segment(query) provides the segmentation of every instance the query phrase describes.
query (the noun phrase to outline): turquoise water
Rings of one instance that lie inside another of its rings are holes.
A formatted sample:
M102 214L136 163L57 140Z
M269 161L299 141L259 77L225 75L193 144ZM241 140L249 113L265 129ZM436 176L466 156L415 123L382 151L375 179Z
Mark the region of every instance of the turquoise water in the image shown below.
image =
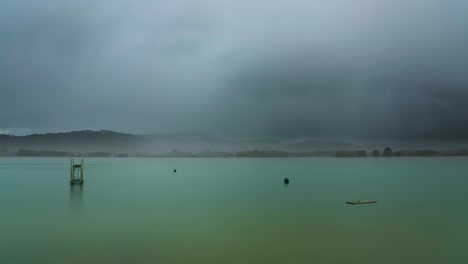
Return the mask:
M9 158L0 162L0 263L244 263L468 263L468 158L367 158L341 159L333 158L223 159L181 158L175 159L89 158L85 160L85 182L82 187L69 185L69 159L57 158ZM378 204L347 206L345 200L376 199ZM283 177L289 177L291 183L287 186L283 185Z

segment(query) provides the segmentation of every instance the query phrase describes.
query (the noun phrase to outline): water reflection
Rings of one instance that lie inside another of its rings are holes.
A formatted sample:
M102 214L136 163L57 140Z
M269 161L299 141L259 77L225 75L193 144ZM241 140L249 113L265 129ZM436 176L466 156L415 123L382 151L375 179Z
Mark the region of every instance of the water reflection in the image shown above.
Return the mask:
M70 185L70 201L71 209L74 210L81 210L83 201L83 185L77 184L75 185Z

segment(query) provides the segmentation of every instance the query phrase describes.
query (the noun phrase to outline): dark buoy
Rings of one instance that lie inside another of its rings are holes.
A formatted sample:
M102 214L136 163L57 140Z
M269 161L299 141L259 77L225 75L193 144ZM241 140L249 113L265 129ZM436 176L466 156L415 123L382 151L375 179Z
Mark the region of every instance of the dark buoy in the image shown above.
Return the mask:
M289 184L289 179L288 178L284 178L284 184Z
M172 171L175 173L178 171L175 169Z

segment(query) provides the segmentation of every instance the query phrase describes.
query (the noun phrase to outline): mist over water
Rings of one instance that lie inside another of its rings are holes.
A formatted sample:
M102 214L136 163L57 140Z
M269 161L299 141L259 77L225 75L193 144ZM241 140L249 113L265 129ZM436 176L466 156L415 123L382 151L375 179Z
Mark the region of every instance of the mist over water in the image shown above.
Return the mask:
M468 1L456 0L268 0L30 0L0 0L0 263L72 263L207 263L330 263L369 264L468 263L467 238L468 130ZM85 158L84 185L70 185L70 159L49 156ZM374 200L378 203L352 206L345 201Z

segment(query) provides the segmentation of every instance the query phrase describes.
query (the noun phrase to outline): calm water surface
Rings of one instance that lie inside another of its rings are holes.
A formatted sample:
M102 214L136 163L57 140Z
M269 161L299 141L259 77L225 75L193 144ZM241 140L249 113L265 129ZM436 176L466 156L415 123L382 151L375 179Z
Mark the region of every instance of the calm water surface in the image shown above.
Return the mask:
M468 158L369 158L339 159L335 158L275 159L117 159L89 158L85 160L85 182L82 187L69 185L69 158L9 158L0 162L0 263L265 263L468 263ZM347 206L345 200L376 199L378 204ZM290 177L290 185L284 186L283 177Z

